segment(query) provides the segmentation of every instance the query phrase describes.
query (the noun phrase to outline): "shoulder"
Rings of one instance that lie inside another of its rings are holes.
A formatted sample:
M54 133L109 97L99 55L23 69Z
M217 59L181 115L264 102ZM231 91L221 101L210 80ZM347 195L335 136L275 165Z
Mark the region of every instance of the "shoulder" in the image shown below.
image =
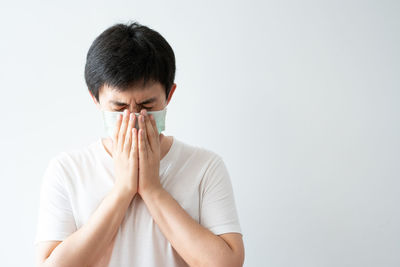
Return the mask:
M192 171L200 173L202 177L202 180L208 180L208 177L215 175L216 172L225 171L225 165L223 157L218 153L213 150L202 145L194 144L190 144L182 140L178 140L177 151L178 149L177 157L176 161L184 168L190 168Z
M57 153L52 157L50 159L46 171L52 173L52 175L63 176L64 178L72 175L83 168L83 166L89 167L90 162L94 163L95 154L97 153L96 149L97 141L93 141L88 143L87 143L80 147L70 148L63 151Z
M86 161L89 160L95 156L98 151L97 151L99 143L99 140L92 140L91 142L87 143L80 147L77 147L69 148L56 154L50 161L55 161L62 165L66 165L81 164Z
M189 144L188 142L180 140L175 138L175 142L176 140L180 149L180 153L182 157L189 159L191 158L196 160L197 162L201 162L208 165L214 163L218 162L223 161L223 159L221 155L214 151L202 145L196 144Z

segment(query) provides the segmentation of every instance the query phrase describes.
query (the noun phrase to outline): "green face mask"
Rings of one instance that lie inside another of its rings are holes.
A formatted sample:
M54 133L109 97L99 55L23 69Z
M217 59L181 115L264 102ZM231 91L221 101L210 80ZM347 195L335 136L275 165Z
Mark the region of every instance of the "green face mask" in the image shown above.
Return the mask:
M104 129L106 133L109 137L113 137L114 129L116 125L118 117L118 114L122 114L123 116L123 112L117 112L105 110L101 110ZM165 130L165 119L167 110L167 106L163 110L155 111L147 111L148 114L152 114L155 120L158 131L158 134ZM138 115L139 117L140 113L134 113L136 117L135 128L139 130L138 119Z

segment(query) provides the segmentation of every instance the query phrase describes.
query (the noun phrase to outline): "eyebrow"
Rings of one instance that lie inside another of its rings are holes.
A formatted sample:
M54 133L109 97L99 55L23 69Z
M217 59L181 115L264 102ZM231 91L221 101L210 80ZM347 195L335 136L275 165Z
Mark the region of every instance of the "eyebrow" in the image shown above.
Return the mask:
M154 97L150 98L139 103L136 104L138 105L142 105L154 102L155 100L156 102L157 97ZM129 104L122 102L114 100L112 100L108 101L112 104L119 106L124 106Z

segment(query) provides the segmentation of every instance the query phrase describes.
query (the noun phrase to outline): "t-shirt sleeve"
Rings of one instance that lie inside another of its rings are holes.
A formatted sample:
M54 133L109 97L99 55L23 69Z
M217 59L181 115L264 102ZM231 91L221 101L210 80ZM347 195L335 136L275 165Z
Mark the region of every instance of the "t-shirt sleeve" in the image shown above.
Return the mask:
M219 155L216 155L208 167L204 175L201 190L202 197L200 215L200 224L207 228L212 232L217 235L230 232L242 233L235 203L234 195L229 173L223 160Z
M56 240L61 241L77 230L77 229L66 188L64 187L65 171L56 156L55 158L51 159L46 169L42 178L42 182L40 192L39 208L37 226L37 230L34 242L35 246L38 242L43 241Z

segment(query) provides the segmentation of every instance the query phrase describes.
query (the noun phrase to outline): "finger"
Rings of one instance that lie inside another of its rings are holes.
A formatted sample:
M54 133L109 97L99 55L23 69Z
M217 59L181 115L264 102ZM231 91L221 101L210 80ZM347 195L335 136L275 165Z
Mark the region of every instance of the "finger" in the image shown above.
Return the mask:
M132 131L133 140L131 149L130 153L130 157L136 162L138 159L138 133L136 128L133 128Z
M153 152L156 144L156 135L154 131L154 129L150 120L150 115L146 115L145 118L145 122L147 135L146 138L148 142L149 146Z
M150 116L150 120L155 133L156 133L156 138L154 138L158 141L156 142L159 142L159 135L161 134L159 134L155 119L154 120L154 116L151 114Z
M133 113L130 113L129 118L129 122L126 134L124 146L124 150L127 155L129 155L131 147L132 135L132 128L134 124L133 123L133 117L135 117Z
M148 151L152 151L152 147L150 146L149 139L149 134L147 130L147 126L148 116L146 112L146 110L142 110L141 113L142 114L143 114L144 121L143 125L144 129L144 142L145 140L146 149L148 149Z
M139 158L147 158L147 151L145 142L144 137L145 134L143 128L140 128L138 132L139 134L138 142L139 144Z
M118 143L118 148L121 152L123 150L124 140L125 142L126 129L128 125L128 121L129 117L128 114L129 112L126 108L123 115L123 119L121 127L119 132Z
M147 147L146 138L147 133L146 133L145 116L144 117L143 112L141 112L139 116L139 131L140 129L142 130L144 135L144 138L143 143L144 141L143 148L145 149L149 149L149 147ZM139 134L139 142L140 140L140 132Z
M118 114L117 121L114 129L113 136L113 151L115 151L117 146L118 140L118 135L120 128L122 120L122 115L120 114Z
M159 136L159 143L162 143L163 138L165 137L163 133L160 133Z

